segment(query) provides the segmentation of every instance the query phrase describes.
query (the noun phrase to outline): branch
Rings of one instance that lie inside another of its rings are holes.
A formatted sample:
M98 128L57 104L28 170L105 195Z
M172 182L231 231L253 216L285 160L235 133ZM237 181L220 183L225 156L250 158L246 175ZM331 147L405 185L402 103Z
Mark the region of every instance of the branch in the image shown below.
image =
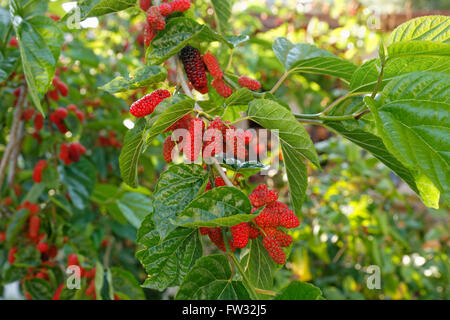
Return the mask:
M5 149L0 165L0 188L1 188L5 173L8 162L16 144L17 140L17 133L18 135L21 120L22 112L23 105L25 101L27 93L26 92L26 87L22 86L20 89L21 93L16 104L13 116L13 122L11 126L10 138L8 143Z
M218 162L216 158L212 157L211 158L219 174L222 178L226 184L228 186L235 187L231 181L229 179L223 170L223 169Z

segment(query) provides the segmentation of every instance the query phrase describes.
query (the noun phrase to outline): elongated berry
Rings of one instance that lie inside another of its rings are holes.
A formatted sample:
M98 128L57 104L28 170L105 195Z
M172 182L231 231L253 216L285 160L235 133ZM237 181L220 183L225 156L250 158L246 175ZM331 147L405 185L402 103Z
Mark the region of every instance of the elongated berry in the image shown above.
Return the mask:
M267 236L263 238L263 245L266 249L268 253L269 257L271 257L274 262L281 265L285 264L286 256L283 250L274 237L270 236Z
M163 156L166 162L168 163L172 162L172 151L175 146L175 142L173 141L171 136L170 136L165 139L163 147Z
M143 97L132 104L130 108L130 113L137 117L143 117L152 113L156 107L161 101L170 96L170 92L167 90L159 89L149 94L148 94Z
M298 217L292 212L294 211L289 210L289 211L279 215L280 226L287 228L295 228L299 226L300 224Z
M264 208L260 214L254 219L254 221L258 226L262 228L269 227L277 227L281 224L280 223L279 215L273 213L270 209Z
M196 161L202 148L203 133L205 126L204 121L198 118L193 118L190 123L189 130L189 134L186 142L184 148L185 155L187 156L190 161Z
M256 239L259 235L260 233L258 229L252 226L249 226L249 238L252 239Z
M213 81L212 79L211 85L222 97L227 98L233 93L232 88L221 79L214 79Z
M237 248L243 248L248 244L249 238L249 226L248 224L244 222L231 227L231 231L233 240L233 246Z
M180 57L183 63L186 74L193 87L198 91L202 93L208 92L208 87L205 67L199 50L193 47L188 45L183 48L180 53Z
M169 4L163 3L159 5L159 10L162 16L166 17L170 15L173 11L171 6Z
M276 239L276 240L281 247L287 247L291 244L293 240L291 236L287 234L282 231L275 228L265 228L264 231L266 235L271 236Z
M40 183L42 180L42 173L45 168L47 165L48 164L46 160L40 160L35 166L33 172L33 181L37 183Z
M41 131L44 125L44 119L42 114L41 113L37 113L34 117L34 127L36 131Z
M141 9L146 12L150 7L151 5L151 0L140 0L139 4Z
M9 250L8 257L8 261L11 265L12 264L14 263L16 258L15 256L18 251L18 248L14 247L13 247Z
M239 85L243 87L245 87L253 91L259 90L261 88L261 84L256 80L245 76L241 76L238 80Z
M49 249L49 247L47 243L41 243L37 245L36 246L37 250L41 252L42 253L47 253Z
M190 8L191 4L190 0L175 0L169 3L169 4L171 7L173 12L177 11L182 12L186 11Z
M40 219L38 216L34 215L31 215L29 219L29 234L30 238L34 239L38 236L40 225Z
M221 69L218 61L216 57L209 52L208 52L203 55L203 60L209 72L214 79L222 79L223 75L223 71Z

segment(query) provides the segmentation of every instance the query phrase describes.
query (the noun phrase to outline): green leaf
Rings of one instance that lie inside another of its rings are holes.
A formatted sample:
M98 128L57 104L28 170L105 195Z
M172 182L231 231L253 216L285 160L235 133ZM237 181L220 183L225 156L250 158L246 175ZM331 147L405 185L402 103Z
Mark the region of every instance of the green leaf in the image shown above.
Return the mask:
M196 260L202 256L202 246L196 229L178 228L174 230L163 239L160 238L159 232L156 228L151 215L148 215L144 220L138 232L137 239L139 247L135 255L144 267L149 276L143 285L145 287L159 290L163 290L168 287L180 285L186 274L191 268Z
M170 106L166 110L162 112L151 127L147 135L146 140L146 146L148 146L152 140L162 133L174 123L192 111L195 103L195 101L187 96L175 96L165 99L162 103Z
M27 220L30 215L29 211L25 209L22 209L15 212L9 222L6 232L6 238L8 245L12 245L15 241L16 240L18 235L22 228L25 224Z
M436 41L446 43L450 43L450 18L446 16L435 15L433 16L426 16L420 17L407 21L396 28L390 35L386 43L387 46L400 41L425 40Z
M254 219L256 215L250 213L252 208L247 196L237 188L225 186L224 187L214 188L208 191L191 202L183 211L177 220L177 224L187 227L208 227L231 226Z
M216 18L216 22L218 25L219 30L222 32L228 29L229 29L228 19L229 20L230 19L232 6L231 0L213 0L211 1L215 16Z
M248 293L243 285L241 281L232 281L232 273L229 261L224 255L211 255L202 258L197 261L192 269L186 276L176 296L176 300L234 300L249 299Z
M298 152L288 144L281 142L281 150L283 155L283 159L285 166L290 194L290 200L296 214L299 215L305 198L308 181L307 169L303 159Z
M295 280L291 282L288 286L275 296L274 300L323 300L322 292L319 288L311 284Z
M128 8L137 5L135 0L83 0L78 2L78 6L81 15L81 19L83 20L89 17L95 17L124 10ZM73 14L72 10L68 15Z
M28 89L34 104L39 111L43 112L40 102L41 98L46 92L54 76L56 63L63 40L62 32L57 27L54 21L46 17L36 17L29 21L24 20L21 16L17 15L17 11L11 9L11 13L14 27L19 44L24 72L28 86Z
M144 141L144 134L146 130L146 120L143 118L139 118L135 123L134 127L126 133L122 149L119 158L119 165L122 178L125 183L134 188L138 186L137 173L137 168L138 162L141 152Z
M210 42L219 41L225 43L231 48L235 45L225 38L212 30L206 25L200 24L191 19L180 17L178 18L173 18L169 20L164 30L159 32L157 36L153 40L146 53L146 63L153 65L161 64L172 56L176 54L191 41L199 40L203 42Z
M232 94L232 95L225 100L225 105L227 106L242 105L246 105L251 101L254 99L253 93L248 89L246 88L241 88L237 90Z
M313 144L309 136L303 126L297 121L292 113L288 110L274 101L265 99L256 99L249 103L248 116L254 121L265 128L271 130L280 130L277 134L282 142L289 146L304 157L309 160L315 165L320 168L319 159Z
M116 201L119 208L130 224L134 226L135 228L139 228L143 220L151 211L151 201L149 197L140 193L130 192L124 194L120 199Z
M330 52L305 43L295 44L291 42L287 39L282 37L277 37L273 45L273 51L285 68L286 72L290 73L294 72L313 73L334 76L341 78L346 82L350 82L351 76L357 67L352 63L341 59L335 56Z
M164 239L176 226L172 224L170 220L176 220L176 218L196 196L203 184L208 178L204 170L201 166L193 164L188 165L182 164L177 165L173 165L166 171L162 173L157 183L152 204L154 209L153 219L159 232L160 236Z
M39 266L41 254L40 253L36 248L37 247L30 246L26 246L28 247L21 248L15 255L16 259L14 262L15 267L16 266L23 267L35 267Z
M408 74L393 80L386 85L382 93L382 99L377 103L373 103L369 106L373 112L378 133L389 151L407 168L413 173L420 194L426 205L436 208L438 207L439 190L447 202L450 197L450 190L448 184L450 177L449 163L450 159L450 140L448 139L450 131L449 113L450 107L450 75L439 73L418 72Z
M165 80L167 76L167 72L166 69L159 66L144 66L135 70L129 74L129 77L119 76L114 79L101 87L99 88L111 93L123 92L129 90L143 88L147 87L153 84L161 82Z
M407 73L419 71L440 72L450 73L450 59L445 56L435 56L427 54L423 55L402 56L389 59L386 63L384 74L381 84L380 90L391 80ZM374 59L365 63L358 68L353 75L351 80L350 89L353 92L372 92L377 84L380 67L380 59Z
M418 190L414 178L410 170L409 170L388 151L381 138L370 132L365 130L361 125L361 121L353 120L341 121L343 122L333 121L325 121L326 125L330 127L347 139L352 142L371 153L375 157L393 171L401 178L418 194Z
M12 73L15 69L19 58L20 56L20 51L16 50L12 51L8 51L6 56L4 57L2 53L0 51L0 82L2 82L8 79L8 78Z
M96 181L96 171L94 166L86 159L82 158L79 162L74 163L69 166L60 167L60 172L61 182L67 187L69 195L74 206L81 210L85 209L89 205L89 201L95 187Z
M111 267L112 280L114 292L120 299L125 300L145 300L145 295L137 280L135 278L132 273L126 270L119 268L115 267Z
M262 289L269 290L273 289L274 273L276 270L276 266L272 259L268 256L267 251L262 244L262 239L258 238L250 241L248 246L241 251L241 257L240 261L245 273L249 279L252 285L256 287Z
M33 300L51 300L53 296L53 291L49 283L46 281L42 279L36 278L32 278L32 279L24 281L24 283L25 291L29 293L31 296Z

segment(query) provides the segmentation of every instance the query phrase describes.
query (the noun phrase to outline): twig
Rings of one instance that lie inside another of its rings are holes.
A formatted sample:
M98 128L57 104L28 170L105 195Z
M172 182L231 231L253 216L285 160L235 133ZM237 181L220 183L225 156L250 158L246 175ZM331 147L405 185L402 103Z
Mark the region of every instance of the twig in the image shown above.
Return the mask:
M1 188L3 181L7 165L17 140L17 135L19 130L22 113L22 108L27 94L26 89L23 85L20 89L20 95L14 111L13 118L13 122L11 127L10 138L8 143L5 149L0 165L0 188Z
M226 184L228 186L235 187L231 181L229 179L223 170L223 169L218 162L218 161L216 158L212 157L211 158L219 174L222 178Z

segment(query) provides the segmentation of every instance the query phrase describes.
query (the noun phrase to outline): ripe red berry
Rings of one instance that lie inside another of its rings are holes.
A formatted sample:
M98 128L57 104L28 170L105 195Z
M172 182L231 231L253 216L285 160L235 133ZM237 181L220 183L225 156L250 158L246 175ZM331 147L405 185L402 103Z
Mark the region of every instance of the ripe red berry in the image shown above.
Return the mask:
M274 238L275 238L278 243L281 247L287 247L291 244L293 240L291 236L287 234L282 231L275 228L265 228L264 230L265 234Z
M52 89L47 92L48 97L53 100L56 101L60 100L59 99L59 95L57 89Z
M38 237L40 225L40 218L36 215L32 215L29 219L29 237L32 239L34 239Z
M19 250L15 247L13 247L9 250L8 257L8 261L11 265L12 264L14 263L16 258L15 255L18 251Z
M73 161L70 159L69 152L69 146L65 144L61 144L60 148L60 152L59 157L66 165L70 165Z
M1 232L0 230L0 242L4 242L6 240L6 236L5 232Z
M223 75L223 72L220 67L219 63L216 57L209 52L208 52L203 55L203 60L209 72L214 79L222 79Z
M140 0L140 8L144 11L146 12L150 7L151 5L151 0Z
M163 147L163 155L166 162L169 163L172 161L172 151L175 146L175 142L173 141L171 136L170 136L165 139Z
M58 118L63 119L67 117L68 116L68 112L65 108L59 107L53 112L57 115Z
M249 238L252 239L256 239L259 235L260 233L258 229L252 226L249 226Z
M243 248L248 244L249 238L249 225L246 223L240 223L230 228L231 230L233 241L233 246L239 248Z
M178 129L188 129L192 118L192 115L189 113L184 116L171 125L171 126L164 131L165 132L174 131Z
M85 153L86 151L86 150L79 142L75 142L75 143L70 144L69 149L69 154L70 160L72 160L74 162L78 162L80 159L81 155Z
M245 87L253 91L259 90L261 88L261 84L256 80L245 76L241 76L238 80L239 85L243 87Z
M219 187L226 186L226 184L222 177L216 177L215 180L215 187ZM205 191L211 190L211 184L212 183L208 182L207 187L206 186Z
M267 187L268 186L264 184L260 184L253 190L249 197L249 199L252 205L257 208L265 205L266 201Z
M56 87L58 91L59 91L62 96L67 97L69 92L69 90L67 86L64 82L58 80L56 84Z
M74 104L70 104L66 106L67 111L69 111L76 112L78 109L76 105Z
M48 244L46 243L41 243L36 246L37 250L38 250L42 253L47 253L49 248Z
M180 53L180 57L183 63L186 74L193 87L198 91L203 94L208 92L208 87L205 67L199 50L193 47L188 45L183 48Z
M190 8L191 4L190 0L175 0L169 3L170 7L171 5L172 11L178 11L182 12L186 11Z
M45 168L47 165L48 164L46 160L40 160L35 166L33 172L33 181L37 183L40 183L42 180L42 173Z
M198 118L193 118L190 123L189 128L189 134L186 142L184 146L184 152L190 161L196 161L202 148L203 133L205 126L204 121Z
M144 44L147 46L149 46L154 37L156 36L157 32L153 27L152 25L146 24L144 30Z
M170 96L170 92L167 90L159 89L150 94L146 95L132 104L130 108L130 113L137 117L143 117L152 113L156 107L161 101Z
M14 36L12 37L11 38L9 42L9 46L14 47L18 47L19 45L18 41Z
M37 204L33 203L28 203L28 205L26 207L31 214L33 214L33 215L38 213L39 211L39 206Z
M68 266L72 265L76 265L79 266L79 261L77 255L73 253L72 253L68 255Z
M21 119L25 121L31 120L30 119L33 117L34 113L34 109L32 108L28 108L30 109L27 109L22 112L22 116Z
M294 211L289 210L289 211L279 215L280 225L281 226L287 228L295 228L299 226L301 224L300 223L297 216L292 212Z
M158 6L151 6L147 11L147 21L149 25L153 27L153 29L158 30L164 30L165 28L165 21L163 15L161 14Z
M38 131L42 130L44 123L44 119L42 114L41 113L37 113L34 118L34 127L36 131Z
M260 214L254 219L254 221L258 226L262 228L269 227L277 227L280 225L280 221L279 216L280 215L276 214L269 209L268 208L264 208Z
M5 197L7 198L4 198L2 203L3 203L4 206L9 206L13 204L13 199L9 197Z
M159 5L159 10L162 16L169 16L172 12L172 8L169 4L163 3Z
M281 265L285 264L286 256L284 252L281 247L276 240L276 239L271 236L267 236L263 238L263 245L266 249L268 253L269 257L271 257L274 262Z
M200 227L199 230L202 235L208 235L211 228L205 227Z
M226 84L222 79L214 79L213 81L212 79L211 85L222 97L227 98L231 95L233 91L231 87Z
M76 110L75 113L76 117L78 118L80 122L83 122L85 117L85 116L83 112L79 110Z
M260 184L254 189L249 197L249 198L251 202L254 207L259 207L270 204L274 202L278 199L278 192L274 190L268 190L266 185L264 184Z

